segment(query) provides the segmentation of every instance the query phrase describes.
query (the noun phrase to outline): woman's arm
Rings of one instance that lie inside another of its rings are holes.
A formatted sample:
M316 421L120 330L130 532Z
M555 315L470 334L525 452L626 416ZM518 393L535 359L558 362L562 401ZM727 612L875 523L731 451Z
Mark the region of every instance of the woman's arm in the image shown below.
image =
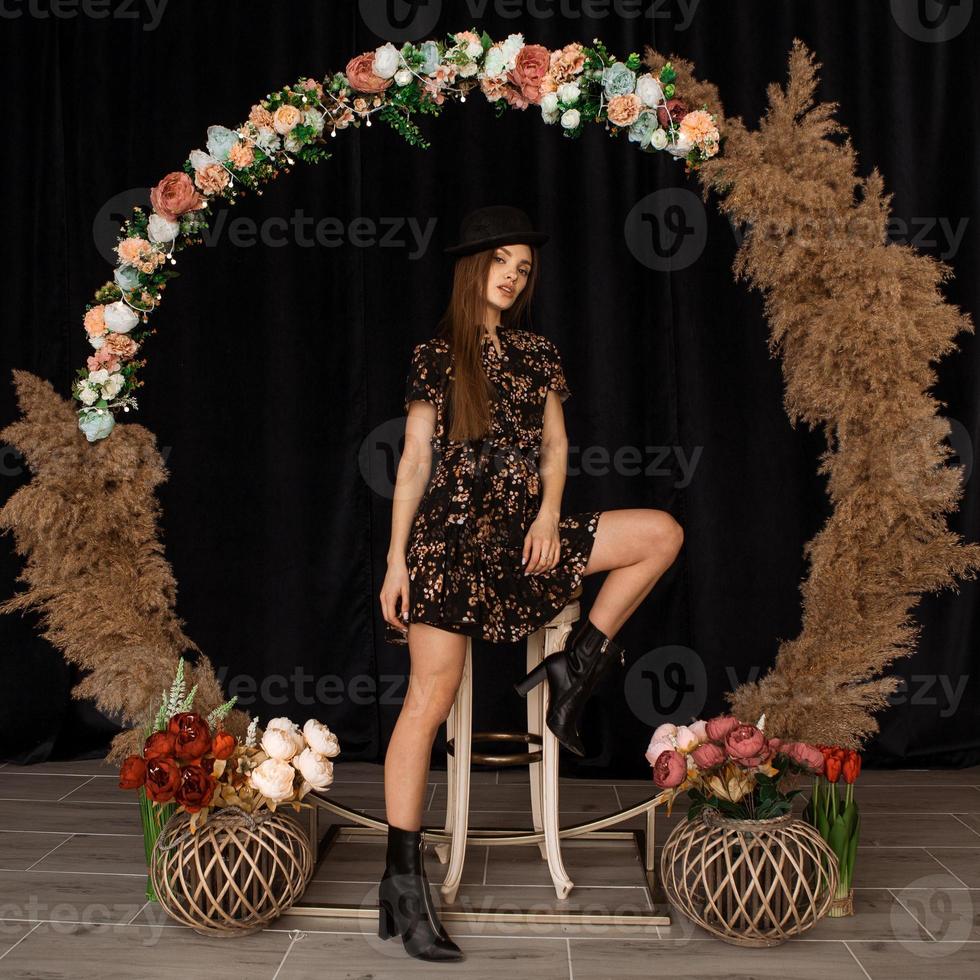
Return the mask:
M431 437L434 430L436 415L435 405L418 399L410 403L409 410L406 420L405 443L398 467L392 505L392 528L387 558L389 562L405 559L409 535L417 508L431 475L432 459Z
M528 532L524 545L525 575L549 570L557 564L560 554L560 540L558 528L567 469L568 442L564 424L563 411L560 396L553 390L549 390L545 404L539 465L539 473L541 484L541 501L537 517ZM547 553L547 560L539 560L542 553Z

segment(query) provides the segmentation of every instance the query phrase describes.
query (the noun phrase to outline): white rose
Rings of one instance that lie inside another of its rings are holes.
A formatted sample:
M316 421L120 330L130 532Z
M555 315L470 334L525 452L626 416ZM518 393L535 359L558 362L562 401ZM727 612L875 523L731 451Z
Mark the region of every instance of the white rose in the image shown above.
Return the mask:
M104 312L104 321L108 330L119 333L128 333L139 321L139 317L130 307L120 300L107 305Z
M303 734L306 742L314 752L322 756L331 757L338 755L340 751L338 739L327 726L315 719L310 718L304 725Z
M552 125L558 122L560 117L560 112L556 110L555 112L549 113L542 110L542 119L545 124Z
M565 111L561 117L561 124L564 129L574 129L578 127L580 123L580 114L579 110L573 108Z
M293 764L305 781L312 789L319 790L326 789L333 781L333 763L326 756L317 753L311 748L307 748L293 759Z
M664 149L668 142L668 137L666 131L662 128L658 128L652 132L650 139L650 145L658 150Z
M578 84L567 82L559 86L557 94L558 98L563 102L567 104L572 104L578 101L581 93Z
M400 55L398 48L390 42L376 49L372 68L375 74L384 79L392 78L399 69Z
M264 761L249 774L248 779L249 784L263 796L276 803L289 799L293 796L295 772L294 768L286 762L271 758Z
M179 233L180 226L178 221L170 221L159 214L153 213L148 220L148 237L151 242L169 242L174 240Z
M104 396L110 399L116 396L122 388L124 384L124 378L122 374L114 372L102 386Z
M261 742L262 749L273 759L283 761L288 761L294 757L299 750L293 735L289 732L281 729L267 728L263 735Z
M398 70L394 76L396 86L403 87L411 82L413 77L412 73L408 68L403 68Z
M541 98L540 105L543 113L550 115L557 111L559 96L556 92L548 92Z
M681 131L678 136L676 144L667 144L666 148L671 155L677 157L685 158L693 147L693 143L689 135Z
M655 108L665 101L662 87L658 79L651 74L644 74L638 79L636 84L635 93L642 102L647 106Z
M98 389L94 388L87 384L83 384L79 390L79 399L86 405L93 405L100 397Z

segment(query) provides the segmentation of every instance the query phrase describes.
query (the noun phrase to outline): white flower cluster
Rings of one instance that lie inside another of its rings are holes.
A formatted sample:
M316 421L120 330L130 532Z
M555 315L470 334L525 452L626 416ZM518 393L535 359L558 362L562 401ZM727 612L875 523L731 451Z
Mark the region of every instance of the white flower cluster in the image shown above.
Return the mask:
M302 730L287 717L270 719L261 740L261 747L268 757L248 775L249 785L273 803L300 800L311 790L325 790L333 781L333 758L340 753L339 741L327 726L315 719L308 719ZM295 786L297 774L301 781L299 788Z

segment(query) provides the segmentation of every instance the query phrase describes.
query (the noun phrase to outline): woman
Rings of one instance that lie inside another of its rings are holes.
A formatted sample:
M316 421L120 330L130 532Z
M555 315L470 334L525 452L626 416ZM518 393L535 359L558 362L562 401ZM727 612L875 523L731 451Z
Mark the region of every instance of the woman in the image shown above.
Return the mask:
M568 455L561 403L570 396L557 349L549 339L516 326L531 300L539 266L539 248L547 239L520 209L497 205L474 211L462 221L460 242L445 251L457 257L452 296L437 337L415 347L407 380L405 445L397 471L387 572L379 597L390 637L408 643L411 663L408 693L391 737L385 761L385 792L388 827L387 866L379 888L379 936L401 935L408 953L421 959L458 960L463 954L445 932L433 907L422 859L421 818L432 744L455 699L464 664L467 635L494 641L517 641L546 623L565 606L584 575L609 571L591 611L565 645L516 686L522 695L546 678L551 696L547 723L563 746L580 755L585 754L575 723L586 700L612 661L624 662L624 650L612 638L677 556L683 537L679 524L665 511L631 508L559 515Z

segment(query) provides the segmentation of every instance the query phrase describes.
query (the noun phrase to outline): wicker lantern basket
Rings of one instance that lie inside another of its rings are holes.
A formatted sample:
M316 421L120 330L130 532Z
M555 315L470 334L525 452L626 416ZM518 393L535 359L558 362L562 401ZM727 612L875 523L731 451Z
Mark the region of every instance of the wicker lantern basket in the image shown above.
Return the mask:
M301 896L312 874L314 862L309 840L300 825L291 816L265 810L252 814L223 808L212 812L204 824L191 833L188 813L178 812L170 819L157 840L151 856L150 879L160 903L172 918L206 936L235 936L257 931L271 923Z
M777 945L810 929L829 909L838 885L838 859L815 828L790 814L767 820L739 820L722 817L712 808L706 808L701 815L676 827L661 850L661 877L669 902L704 929L726 942L741 946L762 947Z

